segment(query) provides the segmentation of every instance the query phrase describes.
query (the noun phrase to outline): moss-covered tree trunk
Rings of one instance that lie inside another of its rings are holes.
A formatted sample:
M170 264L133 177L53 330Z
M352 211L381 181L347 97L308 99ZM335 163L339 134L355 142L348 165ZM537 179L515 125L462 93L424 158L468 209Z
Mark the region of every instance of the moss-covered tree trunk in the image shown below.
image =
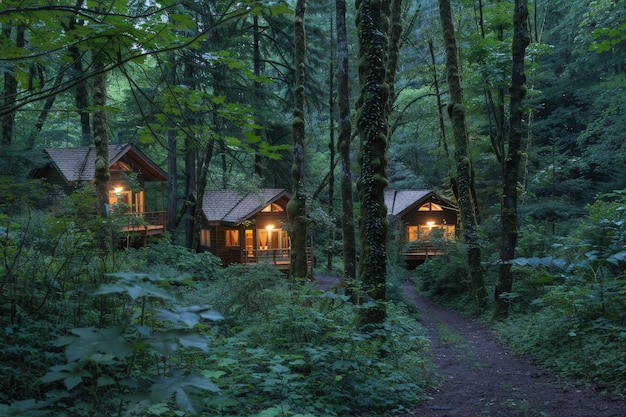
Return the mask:
M512 291L513 279L511 267L511 261L515 256L518 228L518 215L517 211L519 166L522 153L521 149L523 108L522 102L526 94L525 53L530 41L527 25L528 11L526 0L515 0L513 22L512 57L512 70L510 91L510 109L508 143L508 149L503 168L503 181L501 215L502 227L502 237L500 251L500 261L499 274L494 295L494 303L493 319L499 319L507 317L509 312L509 298L504 296Z
M346 0L336 0L337 40L337 100L338 104L339 128L337 147L341 166L340 171L341 219L343 262L343 280L348 283L356 278L356 244L353 199L353 192L350 153L351 147L351 134L352 130L350 114L349 63L346 18Z
M4 82L2 91L3 99L2 104L11 107L16 101L18 89L18 83L15 74L15 69L14 64L3 64L4 69ZM2 136L1 140L2 146L11 146L14 134L16 111L11 111L0 117L1 131ZM22 24L15 25L16 30L15 43L15 48L23 48L25 45L26 26ZM6 40L11 39L13 24L7 23L2 26L2 37Z
M449 90L450 102L448 106L448 113L452 123L455 148L454 156L456 165L456 175L457 197L459 206L462 235L467 248L467 254L472 294L472 297L477 308L483 308L486 302L487 294L484 284L481 262L481 251L477 229L477 221L471 192L472 174L472 165L470 156L461 82L459 71L458 54L451 8L449 0L439 0L440 16L446 53L446 71Z
M104 71L104 64L96 54L94 61L94 71L96 74L93 79L93 103L94 107L93 116L93 121L94 135L93 140L96 155L95 162L95 171L94 180L96 188L97 198L97 215L104 217L108 216L109 204L109 194L108 189L110 177L109 166L108 139L107 130L108 124L106 111L107 97L107 77Z
M287 210L290 222L291 252L290 273L293 278L306 278L308 274L306 246L307 248L307 241L306 198L304 184L305 123L304 118L305 94L305 50L306 46L304 20L306 8L306 0L298 0L296 4L294 25L295 43L295 67L296 75L295 79L294 106L292 125L293 135L293 162L291 171L292 177L292 194L291 199L287 206Z
M387 211L384 201L384 191L388 183L386 171L388 139L389 89L387 82L388 40L388 22L389 2L377 0L356 0L357 15L356 20L359 40L358 51L358 66L360 90L356 105L356 120L360 143L358 158L360 173L357 183L360 205L359 230L360 256L358 267L358 278L366 297L370 298L376 303L375 307L361 309L361 326L366 329L378 326L384 322L386 315L384 303L386 291L386 269L387 265L386 242L388 226Z

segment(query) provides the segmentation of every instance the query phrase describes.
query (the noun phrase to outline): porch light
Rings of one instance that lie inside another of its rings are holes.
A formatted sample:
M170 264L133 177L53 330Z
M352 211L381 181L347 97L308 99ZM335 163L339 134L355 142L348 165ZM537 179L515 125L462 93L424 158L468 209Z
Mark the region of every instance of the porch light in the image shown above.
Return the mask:
M268 224L267 226L266 224L266 229L269 231L273 229L274 227L274 225Z
M432 228L434 225L434 221L429 221L426 223L429 228Z
M117 186L119 187L114 187L114 192L117 196L118 195L123 191L123 187Z

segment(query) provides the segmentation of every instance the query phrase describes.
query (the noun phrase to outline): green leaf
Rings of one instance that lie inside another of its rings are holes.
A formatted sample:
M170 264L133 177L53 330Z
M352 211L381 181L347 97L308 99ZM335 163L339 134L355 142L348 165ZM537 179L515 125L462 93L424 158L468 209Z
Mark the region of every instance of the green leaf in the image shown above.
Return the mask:
M214 392L218 392L219 388L207 378L199 374L195 373L184 375L181 370L174 370L170 372L170 376L165 376L156 378L150 390L150 398L153 403L160 403L170 398L174 395L177 407L182 410L192 413L196 413L195 402L187 391L187 389L199 389Z
M99 353L109 354L120 358L124 358L132 354L131 344L122 337L122 328L117 326L112 328L98 329L94 327L72 329L71 332L78 336L66 347L66 356L69 362L85 359Z
M110 274L121 279L115 283L103 284L93 293L96 295L103 295L117 293L126 293L134 300L140 297L148 297L171 301L176 301L178 298L168 291L152 283L151 281L163 280L161 278L143 274L128 273Z
M185 324L190 328L196 325L202 319L207 319L215 321L223 319L223 316L218 312L207 307L201 306L191 306L189 307L176 307L172 309L158 309L159 314L158 318L171 321L175 323L177 322L181 322Z

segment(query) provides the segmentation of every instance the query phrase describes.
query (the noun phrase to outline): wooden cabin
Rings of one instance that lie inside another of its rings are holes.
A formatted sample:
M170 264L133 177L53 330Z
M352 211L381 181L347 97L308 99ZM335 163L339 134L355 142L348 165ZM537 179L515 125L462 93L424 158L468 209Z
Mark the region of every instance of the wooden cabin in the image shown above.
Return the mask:
M211 251L221 259L224 266L238 263L245 264L264 262L270 263L279 269L289 270L291 242L286 226L288 221L286 208L291 196L283 189L261 189L244 193L230 189L210 190L205 192L202 203L204 218L201 230L200 243L201 250Z
M455 239L459 218L459 209L454 203L431 190L386 190L384 196L390 222L391 238L399 241L403 256L409 265L415 265L421 263L430 257L440 255L445 252L447 243Z
M108 146L110 179L109 184L109 198L111 211L126 215L128 221L122 230L128 233L127 243L131 235L140 237L144 247L149 236L164 234L165 228L165 217L164 184L167 180L167 174L133 144L118 144ZM71 194L80 187L94 181L96 152L94 145L70 148L48 148L44 150L49 160L47 165L32 172L30 177L43 179L47 182L56 186L60 192L51 196L51 205L57 205L63 197ZM145 187L147 182L160 182L160 190L148 195Z

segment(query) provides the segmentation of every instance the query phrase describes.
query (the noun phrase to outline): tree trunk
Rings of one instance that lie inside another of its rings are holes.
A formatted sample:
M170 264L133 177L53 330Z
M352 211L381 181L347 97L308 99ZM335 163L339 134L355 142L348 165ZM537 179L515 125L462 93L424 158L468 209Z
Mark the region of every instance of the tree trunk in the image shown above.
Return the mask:
M333 19L331 14L331 53L328 84L329 92L329 162L328 189L328 213L330 218L334 219L334 209L335 157L335 109L334 86L334 69L332 53L334 50L333 42L334 38L332 35L333 31ZM330 221L328 233L327 258L327 269L332 271L333 257L333 247L335 228L334 222Z
M522 102L526 94L525 57L526 49L530 42L527 26L528 11L526 0L515 0L513 23L512 56L512 71L510 91L510 106L508 151L504 164L502 205L501 209L502 227L502 238L500 250L500 264L498 281L495 289L493 319L499 319L506 318L509 313L510 301L505 295L512 292L513 278L511 267L511 262L514 258L518 232L517 217L517 201L518 197L517 190L521 154L522 126L523 111Z
M34 148L36 140L44 125L48 117L49 113L53 106L56 99L56 95L52 95L45 100L44 105L38 116L37 121L35 125L29 134L27 142L27 149L30 150ZM59 72L55 78L54 85L54 89L58 88L62 81L64 76L63 72Z
M377 328L385 321L386 311L384 303L386 295L386 269L387 263L386 242L388 226L387 211L384 200L384 191L388 184L386 171L388 139L389 87L387 83L388 40L387 33L389 1L357 0L357 27L359 43L358 55L359 81L360 91L356 106L357 110L356 119L360 142L358 160L361 170L357 185L360 203L359 233L360 249L358 277L365 296L375 302L375 306L361 309L360 325L366 330Z
M178 166L177 143L177 130L172 122L170 128L167 132L168 141L167 150L168 183L167 185L168 191L167 198L166 221L166 229L171 234L174 244L176 241L177 209L178 193ZM167 81L169 85L175 85L177 77L176 61L176 57L173 53L168 55L168 59L170 67L167 74Z
M13 65L10 65L4 73L3 104L4 105L9 108L15 103L17 95L17 90L18 84L13 71ZM16 111L12 111L2 116L1 121L2 136L1 140L2 146L9 146L12 144L14 133ZM16 36L15 47L20 48L25 46L25 26L21 24L16 27ZM13 26L11 24L7 24L3 29L3 39L10 40Z
M477 308L481 309L485 306L487 295L483 279L483 273L481 263L481 252L477 228L477 223L471 191L472 173L472 167L469 147L461 82L459 71L458 54L450 4L450 0L439 0L440 15L446 54L446 70L449 89L450 101L448 105L448 113L452 123L455 148L456 178L457 197L459 206L461 226L464 241L467 247L467 254L472 294L472 298Z
M304 21L306 6L305 0L297 0L295 11L294 29L295 39L295 67L296 75L295 79L294 106L292 125L293 133L293 163L291 172L292 176L292 197L287 207L290 222L291 252L290 274L292 278L306 278L308 274L306 246L307 246L307 234L306 199L304 187L304 158L305 147L304 143L305 135L304 109L305 103L305 61L304 63L306 45Z
M191 137L187 134L184 141L185 151L185 168L184 172L185 178L185 194L187 201L185 208L185 244L187 248L192 248L194 240L194 223L196 207L200 205L198 201L197 190L197 150L196 137ZM185 54L184 59L185 66L183 72L183 83L193 89L196 86L194 65L191 57ZM195 204L189 204L189 202L194 201L194 193L195 195ZM197 124L191 121L192 127ZM189 132L194 132L193 127Z
M351 143L351 131L348 50L346 19L346 5L345 0L336 0L337 40L338 53L337 60L337 93L339 124L338 144L337 142L339 158L341 162L340 179L342 244L343 258L343 280L348 283L356 278L356 243L353 204L353 194L350 153Z
M167 230L172 236L175 242L176 217L177 209L177 197L178 189L177 185L178 181L177 164L178 157L176 152L177 148L177 133L175 129L170 129L167 134L168 138L168 153L167 157L168 173L168 189L166 219L166 224Z
M435 55L433 41L432 37L428 42L429 47L429 51L433 70L433 80L438 111L439 129L439 134L440 142L443 146L446 158L449 158L449 152L445 128L445 122L444 118L440 87Z
M81 145L88 145L92 143L92 131L89 107L89 97L87 89L87 82L83 80L76 84L74 95L76 110L80 118L81 134ZM73 75L74 78L82 78L84 74L83 63L83 52L75 45L68 46L68 54L72 61L72 68L75 73ZM67 24L62 23L63 28L67 31L71 31L76 30L76 26L81 26L84 21L78 21L72 16ZM77 0L76 8L84 5L84 0Z
M95 164L95 173L94 177L97 195L97 214L103 217L107 217L109 213L109 195L108 188L110 176L109 167L109 161L107 128L108 122L105 108L107 103L107 92L106 87L107 77L104 71L104 64L99 56L95 53L93 69L96 74L93 78L93 102L95 108L93 112L94 130L94 143L96 155Z
M193 231L193 236L191 248L197 252L199 251L200 237L200 232L202 224L203 214L203 201L208 179L208 173L213 154L215 142L214 140L210 140L206 143L206 147L201 159L198 176L197 189L197 199L194 212Z
M388 111L391 112L391 107L396 98L395 89L395 84L396 72L399 59L399 52L402 39L402 31L403 27L401 6L402 4L402 0L390 0L390 8L389 13L390 25L388 31L388 54L386 78L386 83L389 89L389 107ZM388 141L392 140L389 136Z

